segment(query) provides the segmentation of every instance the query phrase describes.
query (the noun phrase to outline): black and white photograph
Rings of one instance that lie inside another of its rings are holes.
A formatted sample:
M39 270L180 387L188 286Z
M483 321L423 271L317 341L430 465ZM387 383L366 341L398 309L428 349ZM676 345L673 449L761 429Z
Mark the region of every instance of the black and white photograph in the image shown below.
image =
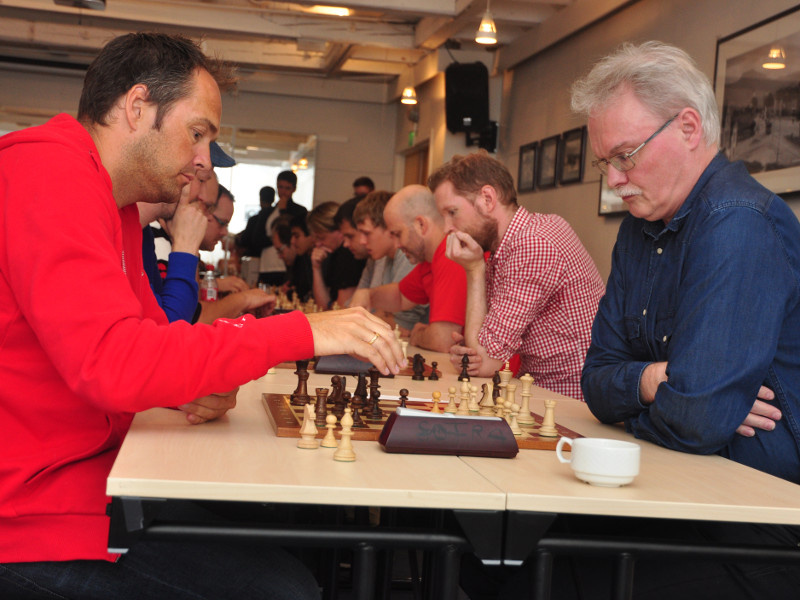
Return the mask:
M518 179L517 186L520 193L531 191L534 189L535 160L537 143L533 142L520 147L519 154L519 160Z
M628 212L628 208L625 202L608 186L606 175L601 175L598 211L598 215L604 216L622 214Z
M544 189L554 187L557 182L557 160L558 148L560 136L556 135L545 139L540 142L537 154L536 185L536 189Z
M578 183L582 181L585 158L585 149L586 127L582 127L567 131L562 134L559 149L559 183L562 184Z
M800 189L800 88L800 10L720 41L718 45L717 72L715 89L722 119L721 148L730 160L744 162L749 172L770 189L779 192Z

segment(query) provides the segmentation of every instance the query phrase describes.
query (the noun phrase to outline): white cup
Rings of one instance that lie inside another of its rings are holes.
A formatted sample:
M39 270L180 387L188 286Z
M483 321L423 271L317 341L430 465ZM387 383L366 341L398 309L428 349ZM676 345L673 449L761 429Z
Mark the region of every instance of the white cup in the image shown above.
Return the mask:
M593 438L583 438L573 439L562 436L557 445L556 452L558 460L562 463L569 463L577 478L593 485L605 487L616 487L630 483L639 472L640 458L640 446L635 443L611 439ZM563 445L571 445L571 457L567 458L563 454Z

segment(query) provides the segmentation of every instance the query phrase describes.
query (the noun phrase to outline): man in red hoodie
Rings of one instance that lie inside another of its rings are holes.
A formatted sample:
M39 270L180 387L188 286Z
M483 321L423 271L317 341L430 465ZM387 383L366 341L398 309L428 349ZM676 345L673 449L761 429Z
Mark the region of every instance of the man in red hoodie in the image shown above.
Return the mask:
M0 137L0 351L0 597L139 598L239 597L310 598L319 594L314 580L302 567L280 551L252 553L218 546L141 543L121 558L107 553L106 478L135 412L159 406L177 406L192 424L214 419L234 406L237 386L262 375L274 364L318 355L348 353L370 360L386 373L399 370L403 355L388 326L361 309L306 316L298 312L262 319L217 320L213 325L169 324L152 293L142 266L141 233L136 202L177 202L182 188L210 166L209 145L219 132L221 107L220 90L233 82L225 66L204 56L197 45L181 37L156 34L130 34L111 41L87 71L77 119L61 114L44 125ZM38 243L29 252L11 254L9 249L29 247L32 239Z

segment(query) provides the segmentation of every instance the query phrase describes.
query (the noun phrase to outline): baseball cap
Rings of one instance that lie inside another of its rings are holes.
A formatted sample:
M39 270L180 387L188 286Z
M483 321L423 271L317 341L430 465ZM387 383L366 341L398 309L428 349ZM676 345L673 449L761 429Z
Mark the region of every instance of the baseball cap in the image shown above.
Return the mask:
M210 155L213 168L214 167L231 167L235 165L236 161L222 150L220 146L215 142L211 142L210 147Z

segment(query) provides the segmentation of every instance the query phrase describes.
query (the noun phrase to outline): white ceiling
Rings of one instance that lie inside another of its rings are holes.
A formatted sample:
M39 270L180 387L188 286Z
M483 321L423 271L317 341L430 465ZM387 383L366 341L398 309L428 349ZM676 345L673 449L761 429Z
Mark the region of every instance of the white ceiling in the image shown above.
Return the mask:
M301 95L303 86L320 90L319 79L326 79L326 88L333 97L349 96L383 102L394 100L404 85L420 83L439 70L438 54L462 51L493 52L490 63L497 68L508 68L631 0L492 0L491 9L498 31L499 44L490 51L472 41L486 6L486 0L349 0L335 4L352 10L346 18L311 13L312 1L278 2L267 0L108 0L103 11L58 5L52 0L1 0L0 5L0 66L7 68L83 70L97 52L112 36L131 31L155 30L177 32L202 40L206 51L239 64L244 88L266 91L279 86Z

